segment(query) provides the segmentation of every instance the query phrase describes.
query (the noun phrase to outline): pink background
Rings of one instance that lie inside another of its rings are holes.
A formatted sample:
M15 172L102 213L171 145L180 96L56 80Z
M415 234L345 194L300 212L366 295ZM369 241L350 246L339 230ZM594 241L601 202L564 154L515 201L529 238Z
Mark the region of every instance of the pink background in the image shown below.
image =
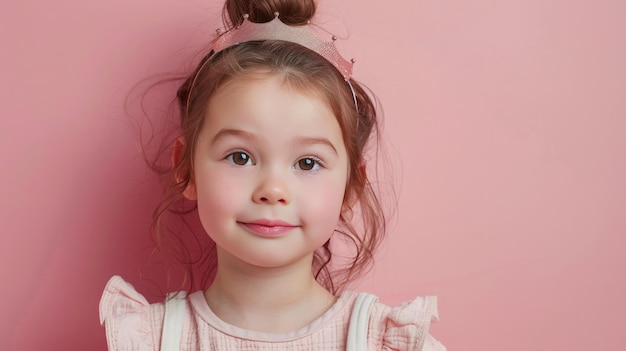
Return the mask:
M355 76L375 90L385 106L386 130L401 192L399 218L374 272L358 287L379 294L385 302L395 304L417 294L439 295L441 321L432 332L452 350L625 350L626 303L626 50L625 1L433 1L364 2L356 0L321 3L318 23L351 38L340 45L346 56L358 58ZM121 274L145 294L151 289L140 280L140 274L159 272L150 262L149 216L158 194L137 152L135 137L124 111L124 99L132 85L152 74L178 70L216 28L221 3L207 0L57 1L36 0L5 3L0 15L1 118L0 139L1 181L0 262L0 337L4 349L17 350L105 350L104 330L98 324L98 301L105 282L113 274Z

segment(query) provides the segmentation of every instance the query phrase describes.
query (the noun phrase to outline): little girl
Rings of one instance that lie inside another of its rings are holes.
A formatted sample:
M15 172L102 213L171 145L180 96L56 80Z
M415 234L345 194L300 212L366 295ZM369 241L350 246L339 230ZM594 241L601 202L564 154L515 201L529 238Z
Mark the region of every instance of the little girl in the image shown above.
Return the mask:
M172 146L171 190L156 216L182 198L195 202L202 227L215 244L216 260L211 284L202 292L170 294L164 303L151 304L117 275L108 282L99 307L110 350L446 350L428 333L431 322L437 319L436 300L431 297L417 299L393 308L377 302L375 296L344 290L345 285L363 273L372 259L372 253L383 236L385 219L366 172L364 152L370 138L376 135L378 125L374 104L361 86L351 78L352 63L340 57L331 41L320 40L308 24L316 9L313 0L226 0L223 16L233 27L215 40L210 51L178 91L181 116L181 135ZM333 269L331 238L346 237L354 246L346 270Z

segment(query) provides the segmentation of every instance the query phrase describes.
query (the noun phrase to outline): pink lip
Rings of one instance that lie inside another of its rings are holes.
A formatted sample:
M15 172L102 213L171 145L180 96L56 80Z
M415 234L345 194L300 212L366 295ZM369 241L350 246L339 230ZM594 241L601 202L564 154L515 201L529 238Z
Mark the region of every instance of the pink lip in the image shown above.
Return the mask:
M249 222L237 222L255 234L266 237L276 237L280 236L293 229L299 227L299 226L288 223L283 221L277 220L260 219Z

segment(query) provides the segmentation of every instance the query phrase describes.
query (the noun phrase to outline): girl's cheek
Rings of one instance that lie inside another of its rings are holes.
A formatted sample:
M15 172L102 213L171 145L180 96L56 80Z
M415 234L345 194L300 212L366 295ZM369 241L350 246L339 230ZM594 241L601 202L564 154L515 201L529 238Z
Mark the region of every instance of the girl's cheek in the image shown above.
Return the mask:
M345 187L342 185L331 186L325 185L327 186L322 186L311 189L311 194L307 198L308 200L303 204L307 207L313 209L323 217L337 217L342 207Z

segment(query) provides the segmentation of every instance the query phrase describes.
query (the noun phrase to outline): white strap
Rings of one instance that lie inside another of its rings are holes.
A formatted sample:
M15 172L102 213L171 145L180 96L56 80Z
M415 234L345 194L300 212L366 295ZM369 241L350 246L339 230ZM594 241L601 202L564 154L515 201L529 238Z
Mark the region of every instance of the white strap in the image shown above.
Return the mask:
M181 292L177 293L169 293L165 305L165 312L164 321L161 339L161 351L176 351L180 349L180 342L182 335L182 328L187 306L185 298L187 293Z
M365 293L360 293L357 297L353 307L349 325L346 351L367 351L368 332L369 314L372 304L377 300L376 296Z

